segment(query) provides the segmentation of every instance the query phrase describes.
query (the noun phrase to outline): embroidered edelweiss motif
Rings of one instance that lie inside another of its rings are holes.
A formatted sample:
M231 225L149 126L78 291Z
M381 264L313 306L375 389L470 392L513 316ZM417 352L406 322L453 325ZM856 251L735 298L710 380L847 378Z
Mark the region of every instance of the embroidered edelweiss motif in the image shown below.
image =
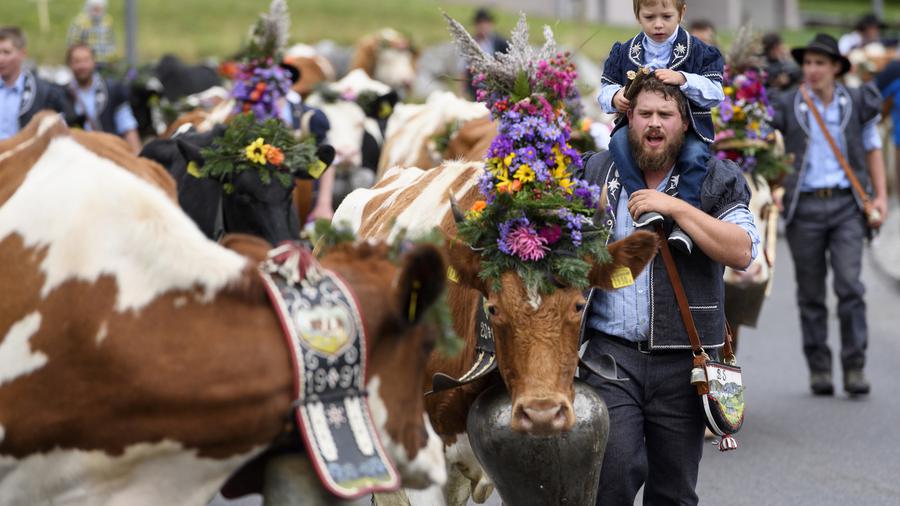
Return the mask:
M680 175L673 175L671 179L669 189L673 189L677 188L680 179Z
M641 51L641 46L639 45L635 45L633 46L632 46L630 51L633 58L637 58L640 57Z
M636 72L632 70L630 70L626 72L626 76L629 81L634 80L636 77Z
M328 420L329 424L333 427L338 428L342 426L347 420L345 416L342 408L336 405L331 405L328 409L326 413Z
M679 43L674 47L673 51L674 53L677 57L683 57L686 52L686 47L683 43Z
M608 189L610 193L610 194L614 194L619 189L620 185L618 178L616 178L611 180L608 184Z

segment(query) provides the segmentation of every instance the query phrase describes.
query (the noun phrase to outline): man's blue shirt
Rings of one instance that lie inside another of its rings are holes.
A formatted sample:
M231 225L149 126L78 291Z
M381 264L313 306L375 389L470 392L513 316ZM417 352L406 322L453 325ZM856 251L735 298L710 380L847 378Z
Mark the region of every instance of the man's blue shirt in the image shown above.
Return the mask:
M92 83L90 87L86 89L76 86L77 100L74 107L76 114L84 114L99 126L100 122L96 110L96 94L99 84L100 76L95 74L92 79ZM121 135L128 131L136 129L138 125L129 104L126 102L119 105L114 112L115 133ZM91 121L85 123L85 130L91 131L93 128Z
M595 290L592 300L587 325L594 330L633 341L643 341L648 339L650 326L650 266L635 278L633 285L609 291ZM751 240L751 261L757 257L760 239L752 214L745 206L738 206L724 215L720 220L738 225L747 232ZM610 242L629 236L635 229L633 220L628 210L628 194L623 188L617 204L615 225ZM671 175L671 170L656 189L662 192L668 183Z
M807 111L809 118L809 124L810 132L804 168L804 176L800 186L800 191L810 191L823 188L850 188L850 183L844 171L835 157L830 146L811 111ZM810 93L812 100L822 117L828 131L845 156L846 152L841 125L841 109L836 94L828 106L823 107L820 97ZM881 148L882 144L877 128L880 115L864 126L862 135L865 152Z
M22 97L24 89L25 73L20 71L19 76L11 87L6 85L5 81L0 80L0 139L6 139L16 134L19 130L19 116Z

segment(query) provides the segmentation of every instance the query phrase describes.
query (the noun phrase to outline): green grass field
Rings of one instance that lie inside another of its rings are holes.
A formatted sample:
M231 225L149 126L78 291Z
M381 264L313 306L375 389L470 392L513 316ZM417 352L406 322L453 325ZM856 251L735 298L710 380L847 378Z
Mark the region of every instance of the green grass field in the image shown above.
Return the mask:
M244 40L248 27L255 21L257 14L268 7L268 0L138 0L138 53L140 61L151 61L168 52L177 54L189 62L208 57L224 57L236 51ZM297 42L312 42L327 38L350 45L362 35L384 27L392 27L409 34L416 45L425 46L448 41L448 33L439 12L441 8L461 20L468 21L473 8L431 0L288 0L292 21L292 41ZM0 23L18 25L24 28L29 38L29 54L34 61L41 63L59 63L63 61L67 26L83 5L83 0L49 0L50 28L43 34L39 27L36 0L5 0L0 3ZM529 17L536 41L541 25L548 24L553 27L559 41L569 47L583 47L582 51L594 58L603 58L614 41L627 39L636 31L636 27L615 27L535 17ZM868 2L848 2L844 0L801 0L802 9L819 8L826 12L864 11ZM124 54L124 0L111 0L109 10L116 26L120 54ZM507 33L515 24L516 13L498 12L498 29ZM812 31L796 31L783 34L789 44L801 44L810 39ZM900 0L888 0L888 13L900 13ZM734 34L721 33L721 42L726 45Z

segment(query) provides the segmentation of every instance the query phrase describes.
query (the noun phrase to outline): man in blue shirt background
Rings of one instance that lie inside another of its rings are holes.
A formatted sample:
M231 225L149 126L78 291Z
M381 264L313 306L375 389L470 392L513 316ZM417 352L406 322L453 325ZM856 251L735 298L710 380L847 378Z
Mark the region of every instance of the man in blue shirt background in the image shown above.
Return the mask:
M129 103L129 93L127 87L115 80L102 77L96 70L96 63L93 51L87 44L80 43L72 46L66 52L66 62L75 77L66 92L78 123L87 131L101 131L115 134L124 138L134 153L138 153L142 147L137 130L138 125Z
M62 90L57 86L37 78L30 70L22 68L27 53L25 36L18 27L6 26L0 28L0 140L11 137L24 127L37 112L44 109L49 109L66 114L67 107Z
M792 50L793 57L802 67L803 78L802 89L808 93L827 130L880 215L880 219L867 223L861 196L856 193L800 90L782 94L772 104L775 112L772 125L783 133L786 151L795 157L794 172L785 178L784 211L786 234L794 263L804 351L810 372L810 387L814 395L833 395L832 354L827 342L828 318L825 284L830 264L834 279L834 290L838 299L837 311L840 321L841 349L840 360L843 371L844 390L851 395L869 394L870 385L863 373L868 336L864 296L865 290L861 277L863 246L869 233L868 227L879 228L887 214L887 187L880 138L876 129L882 103L878 90L872 85L849 89L836 81L850 69L850 61L839 53L836 39L826 34L818 34L807 46Z

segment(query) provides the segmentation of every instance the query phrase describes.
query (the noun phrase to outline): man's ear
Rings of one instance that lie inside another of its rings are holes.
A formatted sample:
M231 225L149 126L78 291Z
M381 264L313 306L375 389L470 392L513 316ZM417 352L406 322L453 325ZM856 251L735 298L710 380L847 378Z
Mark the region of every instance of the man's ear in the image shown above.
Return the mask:
M683 121L683 132L685 133L689 130L690 126L690 124L688 120L684 120L686 121Z

